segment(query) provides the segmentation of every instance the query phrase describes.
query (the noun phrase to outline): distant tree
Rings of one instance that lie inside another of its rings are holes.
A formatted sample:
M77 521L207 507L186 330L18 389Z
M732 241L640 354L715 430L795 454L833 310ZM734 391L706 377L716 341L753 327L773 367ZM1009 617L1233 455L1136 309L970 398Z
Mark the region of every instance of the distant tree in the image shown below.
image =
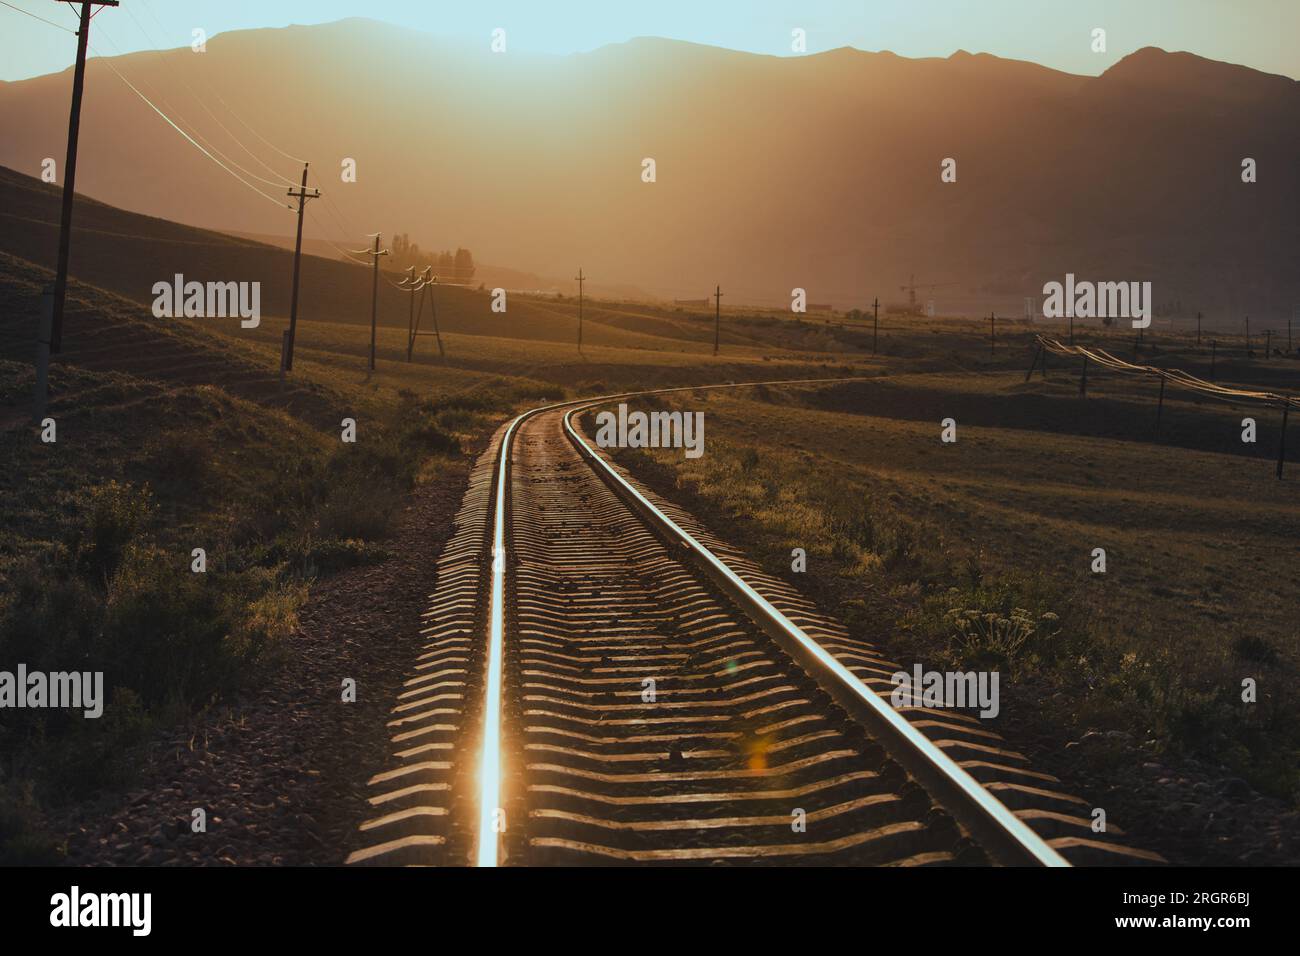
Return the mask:
M454 259L455 273L458 282L467 283L474 277L475 267L471 251L463 248L457 248Z
M449 281L456 281L455 274L455 262L454 255L448 251L443 251L438 256L436 264L436 271L438 275Z

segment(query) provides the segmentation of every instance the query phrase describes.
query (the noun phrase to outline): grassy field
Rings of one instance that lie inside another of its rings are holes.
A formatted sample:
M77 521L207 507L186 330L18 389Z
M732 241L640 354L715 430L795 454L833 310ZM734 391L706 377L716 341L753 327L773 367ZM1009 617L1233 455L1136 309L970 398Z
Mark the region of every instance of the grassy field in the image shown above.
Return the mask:
M57 838L41 828L46 810L131 785L135 752L153 733L223 705L277 664L277 646L292 629L314 583L339 570L382 560L392 520L418 482L463 482L462 456L473 452L510 413L570 395L708 381L822 375L843 366L837 357L796 349L822 334L772 317L755 321L764 335L728 334L728 355L713 360L705 320L650 306L613 309L587 304L582 354L573 343L537 339L536 317L576 334L576 304L557 300L511 306L517 337L453 331L444 334L445 357L424 337L413 362L405 361L406 329L395 320L379 328L377 369L368 370L369 328L353 322L303 318L293 373L282 382L278 373L282 319L267 316L259 329L244 329L234 320L157 320L148 302L75 281L70 286L64 354L51 365L49 417L56 422L56 442L46 443L30 417L34 317L50 273L24 259L0 251L0 448L7 466L0 474L0 661L34 670L103 670L109 699L105 719L87 722L56 711L9 711L0 727L0 861L25 862L57 860ZM343 419L356 421L356 443L341 441ZM192 571L193 548L205 550L206 571ZM473 299L491 317L486 295Z
M810 567L796 582L894 657L1003 670L1004 718L1056 743L1107 730L1132 744L1088 752L1098 774L1143 754L1166 760L1194 754L1228 768L1261 790L1297 802L1300 698L1292 689L1300 637L1294 618L1300 515L1295 480L1273 480L1277 412L1204 403L1171 389L1156 433L1154 383L1091 372L1087 399L1078 396L1078 366L1053 358L1047 378L1023 379L1035 331L1062 332L1001 321L992 353L986 323L942 318L883 316L877 340L869 318L724 309L721 355L713 356L713 314L652 303L586 301L581 352L576 349L578 304L569 298L512 295L506 314L492 313L487 292L448 287L437 291L445 357L427 336L406 361L407 297L382 285L376 371L370 372L367 271L318 259L309 265L292 375L278 376L286 256L254 244L86 203L76 246L87 278L70 284L65 354L52 365L50 410L59 440L46 445L29 417L34 319L49 272L12 252L28 240L13 232L0 245L0 615L0 662L38 669L104 669L113 717L83 722L27 713L0 726L0 860L51 859L52 840L40 831L42 808L130 783L132 746L155 730L203 713L263 675L317 580L382 558L393 516L420 482L460 483L464 461L509 414L553 399L670 386L820 377L854 379L833 386L688 393L672 402L707 412L707 452L696 461L668 451L627 454L633 467L778 572L789 574L791 548L806 548ZM1151 363L1239 383L1281 391L1295 387L1297 362L1220 333L1214 357L1187 335L1150 331L1136 356L1131 332L1079 328L1079 339ZM252 267L274 284L260 328L243 330L237 321L153 319L149 285L172 270L237 275ZM48 220L51 191L22 185L14 212ZM1258 419L1258 443L1239 441L1244 415ZM1240 702L1244 677L1259 682L1258 704ZM940 442L940 420L956 419L958 441ZM207 572L191 572L192 548L206 549ZM356 444L340 441L343 418L357 421ZM1106 573L1091 572L1094 548L1106 549Z
M994 667L1002 672L1006 714L1062 744L1095 730L1134 744L1093 753L1098 774L1139 752L1168 761L1190 753L1222 764L1264 792L1297 801L1300 700L1294 680L1300 659L1300 629L1292 610L1300 603L1300 506L1294 469L1286 482L1272 477L1279 413L1192 403L1185 394L1167 394L1160 435L1154 435L1154 390L1148 382L1094 378L1088 399L1078 398L1077 379L1059 371L1026 385L1021 371L1007 368L971 373L905 371L831 387L695 393L671 404L706 412L708 442L704 456L691 461L675 450L623 451L623 461L670 496L680 499L767 565L815 595L857 631L906 663L917 660L942 668ZM1259 444L1242 445L1240 419L1249 413L1259 418ZM808 572L791 573L791 549L807 549ZM1258 682L1258 704L1242 704L1242 679ZM940 442L940 420L957 420L957 442ZM1278 360L1259 377L1282 376L1294 362ZM1096 548L1105 549L1106 573L1092 571Z

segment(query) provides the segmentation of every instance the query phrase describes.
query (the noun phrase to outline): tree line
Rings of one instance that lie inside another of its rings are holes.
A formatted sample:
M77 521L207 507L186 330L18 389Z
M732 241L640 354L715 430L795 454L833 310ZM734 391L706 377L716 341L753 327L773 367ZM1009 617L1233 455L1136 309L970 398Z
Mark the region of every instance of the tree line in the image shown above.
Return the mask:
M475 264L470 250L458 247L455 251L445 250L438 252L420 250L419 244L410 241L408 233L395 234L390 245L390 261L397 270L402 271L414 266L417 273L421 272L427 267L431 267L433 275L443 282L469 283L475 273Z

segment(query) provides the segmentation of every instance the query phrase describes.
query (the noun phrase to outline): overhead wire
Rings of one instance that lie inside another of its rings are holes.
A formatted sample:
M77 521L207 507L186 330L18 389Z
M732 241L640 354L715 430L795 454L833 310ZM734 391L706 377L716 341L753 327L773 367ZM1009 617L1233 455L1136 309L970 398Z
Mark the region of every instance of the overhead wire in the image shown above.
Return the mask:
M0 0L0 5L8 8L56 28L75 35L77 31L16 6L4 0Z
M254 192L271 202L286 209L294 209L291 205L266 193L245 179L215 156L176 123L133 84L106 58L96 50L96 53L104 64L108 68L133 92L165 121L201 152L237 180Z
M1184 389L1224 401L1255 402L1275 407L1300 407L1300 399L1264 390L1235 388L1207 381L1181 369L1165 369L1149 365L1139 365L1120 358L1099 347L1070 346L1040 334L1035 337L1038 345L1046 351L1057 355L1082 357L1104 368L1126 374L1154 375Z
M237 166L248 175L268 184L277 186L286 185L292 188L296 183L276 170L258 156L233 133L210 108L203 99L188 82L180 71L174 68L169 59L169 55L175 52L166 50L129 8L125 8L128 15L148 41L155 49L169 74L180 81L190 95L227 136L256 162L280 181L274 183L241 166ZM224 156L233 165L237 165L230 157ZM227 106L232 115L238 115ZM214 150L215 146L205 139ZM159 22L159 27L166 31Z

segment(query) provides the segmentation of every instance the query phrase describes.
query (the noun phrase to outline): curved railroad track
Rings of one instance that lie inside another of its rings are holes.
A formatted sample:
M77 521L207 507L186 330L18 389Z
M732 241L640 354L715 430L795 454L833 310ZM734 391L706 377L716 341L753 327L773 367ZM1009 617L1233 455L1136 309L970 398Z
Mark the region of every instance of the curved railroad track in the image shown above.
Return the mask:
M642 488L597 450L578 422L581 412L631 395L552 405L523 414L500 429L475 467L453 534L438 561L438 587L426 616L426 643L391 714L392 768L372 778L371 809L349 863L496 866L607 863L1042 864L1159 860L1091 830L1090 803L1067 793L968 713L890 705L891 675L900 668L676 508Z

